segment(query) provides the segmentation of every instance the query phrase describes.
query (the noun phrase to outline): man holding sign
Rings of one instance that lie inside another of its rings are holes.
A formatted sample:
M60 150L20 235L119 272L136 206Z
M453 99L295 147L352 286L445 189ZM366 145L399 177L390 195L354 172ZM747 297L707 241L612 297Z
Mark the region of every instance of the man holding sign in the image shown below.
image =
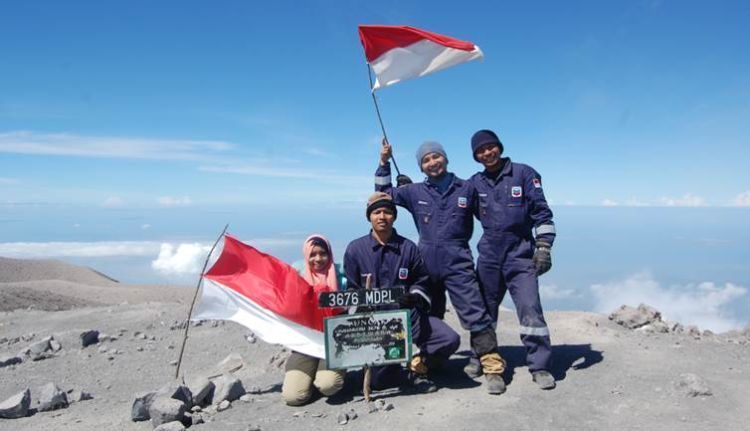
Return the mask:
M398 234L392 226L398 214L390 194L375 192L368 201L366 215L372 226L371 233L353 241L348 245L344 257L344 266L348 288L364 289L368 276L374 289L404 286L405 292L399 297L398 304L389 308L407 308L411 310L412 335L414 343L420 349L420 353L414 356L409 365L409 379L416 389L423 392L432 392L438 389L427 375L431 363L444 361L457 350L460 342L458 334L442 321L428 314L431 306L431 301L427 287L428 274L419 251L414 243ZM374 368L372 385L376 389L382 389L399 384L402 370L397 364Z

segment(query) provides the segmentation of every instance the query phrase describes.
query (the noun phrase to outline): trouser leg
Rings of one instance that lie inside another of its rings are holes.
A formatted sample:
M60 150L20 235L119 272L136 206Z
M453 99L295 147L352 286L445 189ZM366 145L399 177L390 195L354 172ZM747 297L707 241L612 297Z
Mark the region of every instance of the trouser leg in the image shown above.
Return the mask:
M418 312L417 310L412 310L412 341L420 350L420 354L439 358L444 360L449 358L458 348L460 344L460 338L458 334L443 321L433 316Z
M527 363L531 372L542 370L549 370L551 354L551 342L549 332L543 313L539 292L538 281L531 261L509 267L507 273L509 291L515 305L520 327L520 338L527 350Z
M293 351L290 355L286 362L284 380L282 386L282 397L287 404L293 406L298 406L307 402L310 398L312 394L312 385L316 372L321 361L317 358Z
M493 325L497 325L499 307L502 301L507 289L502 269L502 258L494 246L487 241L481 240L479 246L479 255L477 263L477 279L486 305L487 311L490 316Z
M456 312L462 327L473 333L477 333L493 327L494 321L489 313L478 282L470 249L468 247L448 246L445 250L445 272L444 283L450 296L451 302Z
M332 396L343 388L346 370L330 370L326 368L324 360L319 360L318 366L313 384L323 396Z

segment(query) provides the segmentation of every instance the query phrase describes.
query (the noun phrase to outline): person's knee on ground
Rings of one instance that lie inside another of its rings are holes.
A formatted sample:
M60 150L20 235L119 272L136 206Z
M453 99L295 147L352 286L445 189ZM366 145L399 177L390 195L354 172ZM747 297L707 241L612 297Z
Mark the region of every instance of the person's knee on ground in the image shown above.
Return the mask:
M319 359L297 352L293 351L290 355L286 362L285 367L286 372L282 386L282 397L287 405L294 406L298 406L308 402L312 395L312 385L316 371L319 365Z
M303 372L298 370L290 370L285 373L284 381L282 385L282 397L285 403L290 406L299 406L308 402L312 395L312 378Z
M319 369L316 374L313 384L322 395L328 397L334 395L342 389L344 385L344 381L345 371L341 370L335 370Z

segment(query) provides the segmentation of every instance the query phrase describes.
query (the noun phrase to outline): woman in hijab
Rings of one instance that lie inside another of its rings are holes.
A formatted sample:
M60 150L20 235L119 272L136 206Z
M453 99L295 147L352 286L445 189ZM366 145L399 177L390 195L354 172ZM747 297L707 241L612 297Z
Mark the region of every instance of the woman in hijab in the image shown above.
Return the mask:
M287 405L298 406L307 403L313 395L313 387L324 396L330 396L336 393L343 387L345 370L329 370L325 368L325 360L310 356L293 350L286 362L285 376L282 388L282 396ZM301 277L313 286L316 292L328 291L345 290L346 279L340 265L333 262L333 256L330 244L324 236L315 234L307 238L303 245L303 262L297 262L293 265L298 271Z

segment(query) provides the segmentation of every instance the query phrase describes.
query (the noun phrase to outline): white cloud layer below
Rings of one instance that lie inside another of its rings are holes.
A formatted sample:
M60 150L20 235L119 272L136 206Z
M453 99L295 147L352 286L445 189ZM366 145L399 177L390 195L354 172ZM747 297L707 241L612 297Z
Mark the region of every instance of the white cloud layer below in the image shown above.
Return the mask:
M730 316L727 310L729 304L746 294L749 289L730 283L720 286L712 282L705 282L695 285L663 287L649 274L645 272L635 274L624 280L601 284L592 285L590 289L596 301L594 311L609 314L621 305L637 306L642 303L652 306L661 312L665 319L679 322L685 325L695 325L702 329L709 329L715 332L723 332L744 327L742 322Z
M0 255L5 257L30 258L75 257L102 257L125 256L153 256L159 253L161 243L148 241L102 241L100 242L26 242L0 243Z

